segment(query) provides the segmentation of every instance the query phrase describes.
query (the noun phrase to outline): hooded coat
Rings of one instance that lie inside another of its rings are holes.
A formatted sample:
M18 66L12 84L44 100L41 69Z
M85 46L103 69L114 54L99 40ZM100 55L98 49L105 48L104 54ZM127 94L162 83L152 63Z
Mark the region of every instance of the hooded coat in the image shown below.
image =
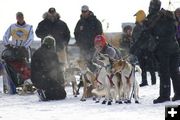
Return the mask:
M35 32L37 36L37 37L41 38L41 43L45 36L50 35L55 38L56 42L56 49L58 50L62 50L64 47L64 45L67 45L70 39L70 33L69 29L67 25L64 21L60 20L60 16L57 12L55 16L51 16L48 12L44 13L43 18L45 20L43 20L39 23L37 28ZM52 20L53 19L55 20Z
M31 80L36 88L39 89L45 90L49 95L47 95L54 99L63 99L66 97L66 93L64 89L64 80L63 73L61 67L62 65L59 63L57 55L54 50L55 49L48 49L43 43L42 46L33 54L31 62Z
M161 9L157 14L150 14L146 17L148 18L147 27L149 25L151 35L153 36L158 43L156 49L155 53L158 61L159 62L160 86L160 97L163 98L169 98L171 92L170 91L171 87L170 82L170 77L172 80L175 96L180 96L180 74L179 67L180 53L180 49L177 41L175 37L176 31L175 20L172 12ZM154 20L159 17L159 18L156 22L152 28L152 24L148 24L149 23L152 21L154 21Z
M83 18L81 15L80 19L76 25L74 32L75 38L77 44L80 48L81 49L87 51L94 49L94 39L96 35L101 35L103 33L102 26L101 22L99 21L93 13L93 12L90 11L89 17L87 18Z

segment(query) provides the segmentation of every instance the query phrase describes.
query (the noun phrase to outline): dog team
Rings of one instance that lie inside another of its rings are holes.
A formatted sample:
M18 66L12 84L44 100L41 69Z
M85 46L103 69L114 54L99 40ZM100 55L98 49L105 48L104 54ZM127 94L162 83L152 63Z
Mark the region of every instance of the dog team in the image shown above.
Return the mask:
M70 38L70 32L66 23L60 19L60 16L53 7L49 8L48 11L43 14L43 20L39 23L35 32L37 37L41 38L41 45L30 57L29 53L31 44L34 38L32 25L26 24L23 13L19 11L16 15L17 23L11 24L3 36L3 42L5 49L2 54L2 68L6 74L4 80L12 94L16 93L16 87L23 86L23 92L27 92L28 87L33 85L37 90L38 95L42 101L63 99L67 96L65 88L69 82L72 86L73 95L76 97L79 94L80 84L78 86L76 78L77 74L80 76L80 83L83 84L83 91L81 101L85 101L87 97L92 97L98 103L101 99L103 104L111 105L113 101L120 104L125 103L131 103L133 97L135 103L139 103L139 80L136 80L136 72L137 72L143 75L145 70L140 63L141 69L137 64L137 60L141 63L139 55L145 51L151 52L156 57L158 64L158 72L160 76L160 96L152 102L155 104L170 101L170 78L172 78L174 90L174 96L171 101L180 100L179 86L180 80L179 62L180 50L176 38L176 29L175 18L177 19L180 12L175 12L175 17L173 17L173 13L167 10L161 9L161 0L151 0L149 6L149 13L147 17L142 9L135 14L136 18L136 24L134 29L132 32L132 27L126 27L127 36L119 43L123 46L123 40L127 48L120 50L109 44L103 32L102 25L101 23L87 5L82 5L80 18L77 23L74 30L74 34L76 42L73 44L79 48L79 59L74 58L68 65L67 60L67 49ZM125 55L122 50L127 50ZM152 84L156 82L154 77ZM132 33L132 38L128 36ZM158 29L160 28L165 28L162 30ZM147 80L141 81L145 83ZM10 41L10 36L13 39ZM168 49L172 52L167 51Z

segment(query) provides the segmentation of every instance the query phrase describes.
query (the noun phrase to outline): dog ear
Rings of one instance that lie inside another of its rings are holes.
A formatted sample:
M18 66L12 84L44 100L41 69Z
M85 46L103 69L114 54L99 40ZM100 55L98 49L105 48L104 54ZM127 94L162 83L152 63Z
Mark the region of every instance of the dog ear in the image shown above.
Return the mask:
M118 65L121 66L122 66L122 65L124 62L124 60L120 60L122 59L118 60Z

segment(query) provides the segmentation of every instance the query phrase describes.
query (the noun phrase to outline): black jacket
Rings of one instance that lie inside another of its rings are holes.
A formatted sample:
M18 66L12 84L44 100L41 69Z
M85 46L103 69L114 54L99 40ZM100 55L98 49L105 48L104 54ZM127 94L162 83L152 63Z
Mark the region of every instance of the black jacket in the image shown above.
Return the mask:
M76 25L74 33L76 42L79 47L84 50L87 50L94 49L94 39L96 35L99 35L103 33L102 26L101 22L96 18L92 12L90 12L90 16L87 18L86 19L81 16L81 17L77 24Z
M144 23L144 29L143 27L140 33L139 31L138 38L138 39L131 48L130 52L133 54L138 55L142 50L143 49L147 49L148 51L152 51L158 53L158 51L160 51L168 54L175 53L180 51L177 41L175 37L176 31L175 20L171 12L167 11L166 10L166 14L162 15L164 14L160 15L159 13L147 16L147 20ZM134 31L133 33L135 33Z
M159 50L169 54L179 52L180 49L179 48L176 38L175 39L176 29L175 20L172 13L168 11L166 11L166 14L160 16L160 20L159 18L157 21L154 25L154 26L150 28L150 25L148 27L148 22L147 25L151 34L155 39L158 43L157 47L157 51ZM150 22L154 20L159 17L159 14L155 14L157 15L148 15L147 17Z
M178 22L177 25L177 29L176 38L178 42L178 43L180 47L180 22Z
M48 13L45 13L44 16L44 20L43 20L39 23L37 28L35 32L38 37L42 40L48 35L50 35L54 37L56 41L56 46L57 50L65 48L64 47L64 45L67 45L70 39L70 32L68 27L66 23L63 21L59 19L59 14L57 14L57 16L54 22L52 22L49 18Z
M54 50L49 49L48 50L44 44L33 54L31 61L31 79L34 85L39 89L48 90L46 89L54 88L63 87L64 80L63 73L60 67L61 67L61 65L58 60L57 54L54 51Z

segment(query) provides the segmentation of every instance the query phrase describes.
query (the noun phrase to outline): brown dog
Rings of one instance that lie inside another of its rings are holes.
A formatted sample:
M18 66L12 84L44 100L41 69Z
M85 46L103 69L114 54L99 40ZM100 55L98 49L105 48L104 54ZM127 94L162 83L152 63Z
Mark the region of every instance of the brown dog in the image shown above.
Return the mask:
M112 72L114 73L118 73L117 72L121 74L121 76L123 87L123 91L124 97L123 95L125 102L130 103L131 103L132 92L134 94L135 102L135 103L139 103L138 99L139 97L139 84L136 79L135 77L135 73L136 69L140 74L141 72L141 70L139 66L135 66L135 67L127 61L123 60L118 60L114 61L112 68Z
M88 69L86 61L82 59L78 60L77 59L77 63L81 71L81 74L84 88L83 86L83 94L81 100L81 101L85 101L87 97L88 98L93 96L92 92L91 92L93 88L95 88L96 83L95 82L96 76Z

